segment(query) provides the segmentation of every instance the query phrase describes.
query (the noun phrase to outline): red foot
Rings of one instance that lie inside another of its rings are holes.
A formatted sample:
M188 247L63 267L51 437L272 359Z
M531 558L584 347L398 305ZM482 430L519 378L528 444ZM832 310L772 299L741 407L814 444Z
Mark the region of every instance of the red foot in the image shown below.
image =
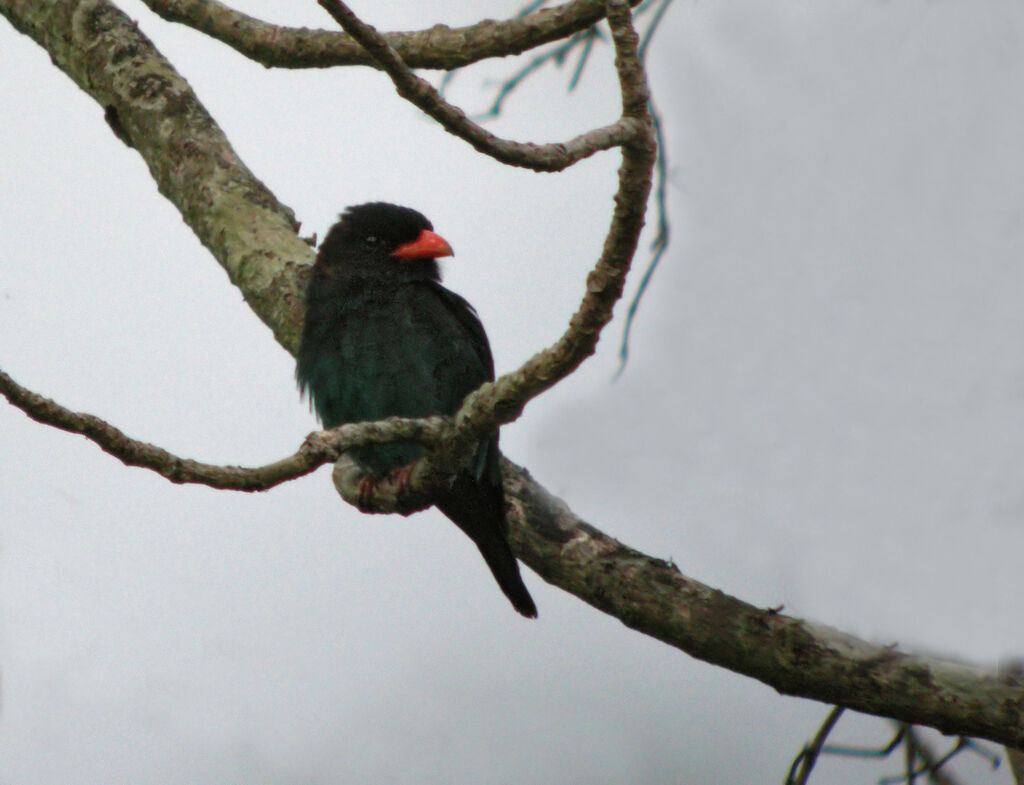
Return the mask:
M372 509L370 503L375 492L378 478L372 475L366 475L361 479L359 488L358 499L359 507L364 510Z
M380 484L386 482L395 486L395 494L399 496L405 492L409 484L414 464L410 464L394 470L385 477L381 477L373 475L364 475L360 481L357 501L359 508L365 511L374 511L378 508L373 502Z
M396 486L396 494L400 495L404 493L408 487L413 469L415 464L408 464L393 471L391 477Z

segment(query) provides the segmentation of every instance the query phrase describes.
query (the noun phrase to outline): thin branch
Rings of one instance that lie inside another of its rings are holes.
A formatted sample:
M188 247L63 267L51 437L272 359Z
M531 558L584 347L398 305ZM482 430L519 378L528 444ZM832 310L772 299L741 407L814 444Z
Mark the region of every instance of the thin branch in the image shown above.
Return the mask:
M475 120L481 121L498 117L503 110L505 101L510 97L517 87L531 75L548 63L553 62L560 66L571 51L582 45L586 41L592 43L594 36L589 33L598 29L595 24L590 30L576 33L563 42L535 56L511 76L499 83L491 106L485 111L473 116ZM443 80L438 90L442 95L457 72L451 70ZM579 63L581 68L584 62L581 56ZM574 80L578 77L574 74Z
M575 33L556 47L535 56L515 74L499 85L498 90L490 108L485 111L472 115L472 119L478 123L498 116L501 111L505 100L520 82L526 79L530 73L536 70L549 61L557 57L560 52L572 50L579 42L583 33ZM451 84L458 75L462 73L461 69L453 69L445 74L438 86L438 91L441 97L445 96Z
M627 309L619 351L620 363L615 378L619 377L625 369L628 359L631 332L643 297L669 245L670 239L670 226L667 210L667 197L668 167L663 125L660 114L652 98L650 105L659 152L656 170L655 187L655 201L657 208L657 219L655 236L650 245L651 257ZM639 15L650 8L652 3L658 2L653 17L642 36L639 49L640 61L645 64L648 48L672 0L645 0L635 13Z
M497 426L517 420L527 402L568 376L595 351L603 327L611 320L615 303L619 300L643 225L656 151L648 108L649 96L644 72L637 55L638 37L631 25L629 5L621 0L608 1L608 17L616 52L615 62L620 86L623 121L630 121L643 132L623 148L614 210L600 257L587 278L585 292L566 332L555 344L533 356L518 369L469 394L454 417L455 430L450 439L419 461L401 479L400 486L386 482L380 483L370 501L361 491L358 474L350 467L339 467L334 474L335 486L350 503L359 498L363 509L369 504L372 510L387 513L402 496L403 489L412 498L427 495L447 479L478 441ZM319 0L322 5L336 0Z
M646 62L646 56L648 48L656 31L673 0L655 0L658 4L651 21L644 33L641 40L639 51L639 56L642 62ZM645 2L637 11L637 15L648 9L648 3Z
M825 742L845 710L843 707L835 706L829 713L810 744L806 745L793 762L786 780L786 785L806 785L809 780L810 775L820 755Z
M84 436L126 465L148 469L178 484L199 484L218 489L250 492L263 491L310 473L325 464L334 462L346 449L367 444L400 441L415 441L430 445L444 438L450 426L445 418L438 417L422 419L392 418L378 422L350 424L328 431L318 431L310 434L294 455L261 467L250 468L208 464L177 456L157 446L130 437L97 416L70 410L51 400L20 385L0 369L0 392L10 403L35 421Z
M447 70L469 65L485 59L519 54L541 45L562 39L591 26L605 17L603 0L574 0L558 7L540 10L503 21L487 20L466 27L454 28L439 24L423 31L386 33L385 38L409 67ZM214 0L142 0L151 10L166 20L191 27L226 44L245 56L268 67L295 68L321 68L358 65L380 68L379 64L355 40L345 33L278 26L247 15Z
M560 171L600 151L623 145L644 132L630 118L624 117L614 124L594 129L563 143L538 144L517 142L500 138L470 120L462 110L447 102L430 83L414 74L387 40L371 26L364 23L340 0L318 0L319 5L325 9L346 32L358 41L391 78L399 94L441 124L446 131L466 141L478 151L506 164L546 172Z
M956 785L955 776L948 770L942 770L945 764L966 750L983 758L995 769L999 767L1001 758L966 736L960 735L951 750L940 757L921 736L916 723L894 720L895 734L887 744L880 748L870 748L858 746L817 744L815 759L818 754L876 759L889 758L896 749L902 748L904 756L903 774L884 777L879 780L880 785L896 785L903 782L914 783L919 776L924 776L937 785ZM819 733L815 741L824 741L823 734L827 736L838 717L837 711L833 711ZM807 779L792 780L793 771L806 754L806 750L797 759L786 783L804 783ZM804 775L811 773L809 767Z
M921 775L927 776L935 785L958 785L956 778L950 771L939 771L945 764L965 749L969 749L968 740L961 737L951 751L940 758L920 736L914 726L907 726L904 741L905 755L903 775L882 778L878 785L896 785L901 782L906 782L910 785Z
M584 68L593 50L593 45L596 41L605 40L600 27L596 24L587 30L576 33L563 42L535 56L513 74L498 84L495 96L489 109L474 116L475 120L480 121L496 118L501 114L505 102L522 82L545 65L552 62L561 67L570 53L576 48L580 48L581 52L568 86L570 93L578 84ZM450 71L443 79L439 89L442 96L458 71Z
M877 748L858 747L843 745L825 745L822 749L822 754L863 758L886 758L902 744L910 724L898 721L895 725L896 731L892 738L885 746Z
M468 421L484 427L487 412L501 412L499 423L512 421L528 400L567 376L595 351L602 329L611 319L614 306L621 296L626 276L642 230L656 154L656 147L648 108L649 96L644 71L636 55L637 37L631 25L628 5L621 2L609 2L608 16L616 49L616 66L622 98L623 119L633 120L643 132L623 147L615 205L601 255L587 279L584 296L565 333L555 344L531 358L519 369L470 395L455 418L457 427Z
M669 247L670 237L670 225L667 212L667 164L666 149L661 118L652 100L651 111L659 153L656 166L655 189L655 202L657 213L655 235L649 246L651 256L641 276L636 290L627 308L619 350L619 365L614 378L618 378L625 370L629 356L629 344L633 326L642 300L665 253Z
M627 308L619 350L620 362L614 378L621 376L627 365L631 332L643 297L669 245L670 231L667 208L668 165L663 126L660 115L652 98L649 106L658 152L655 171L655 202L657 213L655 235L650 244L651 256ZM569 91L573 90L592 51L592 45L597 40L604 40L600 25L596 23L591 28L577 33L558 45L536 55L514 73L499 83L490 108L474 117L479 122L500 116L506 101L522 83L548 63L564 64L574 49L580 49L576 67L569 83ZM673 0L642 0L633 11L634 26L641 16L653 9L646 27L640 38L638 57L643 64L649 45ZM442 80L439 91L442 96L458 71L450 71Z
M957 785L958 780L945 764L966 751L984 759L995 771L1002 761L998 755L986 749L975 741L962 735L958 737L954 746L946 753L940 757L922 737L920 732L914 725L906 726L904 741L907 753L907 764L903 776L886 777L879 780L880 785L896 785L901 782L912 782L919 776L925 776L936 785Z

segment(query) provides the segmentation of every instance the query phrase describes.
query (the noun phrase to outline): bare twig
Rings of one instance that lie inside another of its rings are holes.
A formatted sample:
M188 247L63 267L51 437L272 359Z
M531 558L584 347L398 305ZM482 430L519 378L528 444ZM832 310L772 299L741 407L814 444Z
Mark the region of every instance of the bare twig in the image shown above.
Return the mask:
M887 744L879 748L829 744L823 744L843 710L837 706L829 715L817 734L813 743L804 749L794 762L786 781L787 785L804 785L808 780L812 768L820 755L830 755L876 759L889 758L895 750L902 748L903 754L903 774L884 777L879 780L880 785L897 785L904 782L913 783L923 775L936 785L956 785L956 777L944 765L966 750L974 753L989 762L994 770L999 767L1000 758L971 739L961 735L949 752L940 757L922 737L915 723L903 721L892 721L896 732Z
M955 744L948 752L941 756L923 739L920 730L913 725L899 724L899 727L905 729L904 742L906 753L905 771L902 776L885 777L879 780L880 785L897 785L901 782L912 782L919 776L925 776L935 785L957 785L958 780L946 764L965 751L971 752L987 761L993 770L998 768L1001 762L1000 757L985 748L972 739L962 736L958 737Z
M657 209L656 234L650 245L651 257L629 304L624 321L623 332L620 344L620 364L616 377L622 374L628 360L630 335L643 297L669 245L670 227L667 208L668 198L667 188L668 180L667 146L665 142L663 125L660 114L652 98L650 106L659 153L656 167L655 186L655 202ZM639 56L642 63L646 63L647 50L672 0L645 0L635 13L640 14L656 5L652 18L640 39Z
M218 489L252 492L263 491L312 472L324 464L334 462L344 450L365 444L412 440L431 445L443 439L450 426L445 418L438 417L422 419L392 418L380 422L351 424L328 431L317 431L309 435L294 455L261 467L219 466L179 457L157 446L129 437L113 425L91 414L75 412L18 384L0 369L0 393L13 405L35 421L84 436L127 465L151 470L175 483L201 484Z
M806 785L821 752L823 746L845 709L837 706L830 711L810 744L806 745L793 762L786 780L786 785Z
M950 771L940 769L950 760L965 748L964 740L961 736L954 748L941 759L923 739L914 726L907 726L904 738L904 775L882 778L878 785L896 785L902 781L912 785L918 776L925 775L935 785L958 785L958 781Z
M629 302L625 317L619 351L620 364L615 376L619 377L625 369L629 356L629 344L632 330L641 302L662 259L669 246L670 238L670 226L667 210L667 162L661 117L651 101L651 111L659 153L657 159L655 183L655 202L657 213L655 236L651 241L649 248L651 255L647 265L642 274L636 290Z
M623 145L643 132L630 118L624 117L616 123L589 131L566 142L539 145L506 140L496 136L470 120L462 110L447 102L429 82L415 75L385 38L371 26L364 23L340 0L318 0L319 4L365 49L391 78L399 94L438 122L450 133L465 140L477 150L505 164L547 172L560 171L600 151Z
M564 41L531 58L527 63L510 76L498 83L496 92L489 109L473 116L474 120L481 121L498 117L502 112L505 102L522 83L548 63L554 63L560 67L572 51L578 48L582 50L577 60L577 65L569 82L568 90L572 92L578 84L585 66L593 50L594 41L604 38L599 26L596 22L590 29L575 33ZM443 97L447 88L461 70L451 70L442 80L439 91Z
M658 152L655 171L655 204L657 212L655 235L650 244L650 258L627 308L619 348L620 362L615 378L622 374L627 365L631 332L643 297L669 245L670 233L667 206L668 165L663 127L660 115L652 99L649 106ZM591 28L576 33L564 41L534 56L510 76L499 83L489 109L473 117L480 122L500 116L503 110L505 102L521 84L547 64L563 65L574 50L581 49L568 89L573 90L590 55L595 41L604 39L600 25L596 22ZM633 16L635 26L642 15L650 12L646 27L640 37L638 57L644 63L647 50L672 0L643 0L636 7ZM443 96L446 89L459 71L450 71L442 81L438 92ZM520 13L529 13L537 4L531 3Z
M481 407L502 411L518 411L532 397L563 379L594 351L602 329L611 319L613 307L621 296L626 274L636 249L650 191L656 149L648 106L649 96L643 69L636 55L637 37L630 24L629 7L623 2L609 2L608 16L616 49L616 64L622 98L623 120L633 120L642 132L622 147L622 162L612 218L600 258L588 277L584 297L565 334L551 347L537 354L516 371L501 378L489 390L485 387L470 396L456 417L457 425L466 421L483 422ZM488 405L488 399L497 399L498 405Z
M575 0L554 8L540 10L503 21L485 20L467 27L454 28L438 25L423 31L386 33L385 38L411 68L453 69L491 58L515 55L586 29L604 17L604 0ZM150 9L166 20L186 25L217 39L244 55L268 67L307 68L360 65L380 68L379 64L355 40L345 33L278 26L247 15L214 0L142 0Z

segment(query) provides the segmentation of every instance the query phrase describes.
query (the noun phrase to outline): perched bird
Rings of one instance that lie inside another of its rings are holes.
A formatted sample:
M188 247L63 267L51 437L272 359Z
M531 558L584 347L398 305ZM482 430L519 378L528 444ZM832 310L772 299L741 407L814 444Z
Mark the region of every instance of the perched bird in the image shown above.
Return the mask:
M451 248L422 214L411 209L377 201L348 208L326 236L319 249L306 295L307 311L295 374L302 392L308 393L324 427L396 416L417 417L456 412L466 395L494 377L493 359L484 328L470 303L441 285L437 258L452 255ZM434 500L435 505L474 541L505 595L521 615L534 618L538 614L508 543L497 431L479 445L470 462ZM348 451L362 470L373 476L387 475L424 455L423 446L413 443L362 446Z

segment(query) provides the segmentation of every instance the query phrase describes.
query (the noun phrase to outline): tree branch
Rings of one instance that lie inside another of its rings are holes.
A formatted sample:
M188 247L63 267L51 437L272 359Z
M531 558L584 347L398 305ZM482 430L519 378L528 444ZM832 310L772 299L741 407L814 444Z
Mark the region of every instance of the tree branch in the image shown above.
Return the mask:
M643 225L656 155L653 124L648 112L649 96L644 71L638 55L638 37L632 26L629 5L623 0L608 1L608 18L614 42L622 105L622 122L629 122L636 132L623 147L615 206L600 258L587 278L584 296L565 333L555 344L535 355L518 369L469 394L454 417L454 430L450 437L400 478L379 482L371 499L367 499L360 484L361 474L348 461L337 466L333 476L338 492L349 502L378 513L420 508L422 501L454 472L479 440L501 425L517 420L527 402L568 376L595 350L603 327L611 320L614 306L620 297ZM353 24L350 12L337 0L319 0L321 5L335 7L338 17L356 31L363 23Z
M535 355L517 370L470 394L455 417L455 423L460 432L465 429L478 438L494 425L510 422L518 417L527 401L564 379L595 351L602 329L611 320L614 306L620 297L642 228L656 154L651 118L648 112L648 92L643 69L637 56L637 36L631 25L628 4L611 1L608 16L616 49L616 67L619 78L624 120L631 121L638 132L623 147L615 206L600 258L588 276L582 300L565 333L555 344Z
M632 549L587 524L537 484L525 469L505 459L502 468L508 499L511 542L515 554L543 578L633 628L706 661L755 678L785 694L808 697L957 734L988 738L1015 747L1024 746L1024 693L1019 676L990 674L973 668L899 652L895 648L867 643L832 629L755 607L682 575L675 565ZM412 439L429 442L444 435L444 418L354 424L311 435L295 455L261 468L219 467L177 457L161 449L130 438L97 417L72 411L25 389L0 370L0 392L33 419L89 438L126 464L151 469L174 482L203 484L222 489L256 491L310 472L333 459L340 450L366 443Z
M430 445L443 438L450 426L446 418L436 417L422 419L392 418L378 422L348 424L329 431L317 431L310 434L294 455L264 466L252 468L212 465L177 456L157 446L129 437L117 428L96 416L67 409L54 401L21 386L0 369L0 392L8 402L36 421L72 433L83 435L126 465L151 470L177 484L199 484L218 489L250 492L263 491L310 473L325 464L335 462L344 451L361 445L402 441L415 441Z
M385 37L406 64L413 68L449 70L490 58L510 56L565 37L596 24L605 16L603 0L575 0L555 8L539 10L524 16L502 21L486 20L467 27L451 28L440 24L423 31L386 33ZM242 54L268 67L307 68L359 65L380 68L379 64L349 35L332 31L291 28L271 24L239 12L215 0L143 0L150 9L166 20L187 25L226 44ZM641 0L632 0L633 6Z
M986 738L1019 748L1024 740L1024 681L1018 677L997 674L973 667L901 652L894 647L867 643L832 628L786 616L774 609L760 609L682 575L674 564L640 553L590 526L537 484L526 470L504 459L502 469L511 506L509 513L512 545L517 556L550 583L568 591L594 607L621 620L627 626L676 647L694 657L756 679L783 693L936 728L944 733Z
M160 191L176 207L199 240L210 250L257 315L272 329L279 342L293 351L297 348L303 308L304 275L313 259L313 250L297 236L299 226L293 214L246 167L188 85L131 19L107 0L63 0L41 3L31 0L0 0L0 14L46 49L54 63L102 106L112 128L143 157Z
M399 94L438 122L450 133L468 142L478 151L506 164L547 172L560 171L600 151L623 145L644 132L632 118L625 116L614 124L592 130L564 143L534 144L501 139L470 120L462 110L447 102L429 82L415 75L385 38L371 26L364 23L340 0L318 0L319 4L373 57L375 61L391 78Z

